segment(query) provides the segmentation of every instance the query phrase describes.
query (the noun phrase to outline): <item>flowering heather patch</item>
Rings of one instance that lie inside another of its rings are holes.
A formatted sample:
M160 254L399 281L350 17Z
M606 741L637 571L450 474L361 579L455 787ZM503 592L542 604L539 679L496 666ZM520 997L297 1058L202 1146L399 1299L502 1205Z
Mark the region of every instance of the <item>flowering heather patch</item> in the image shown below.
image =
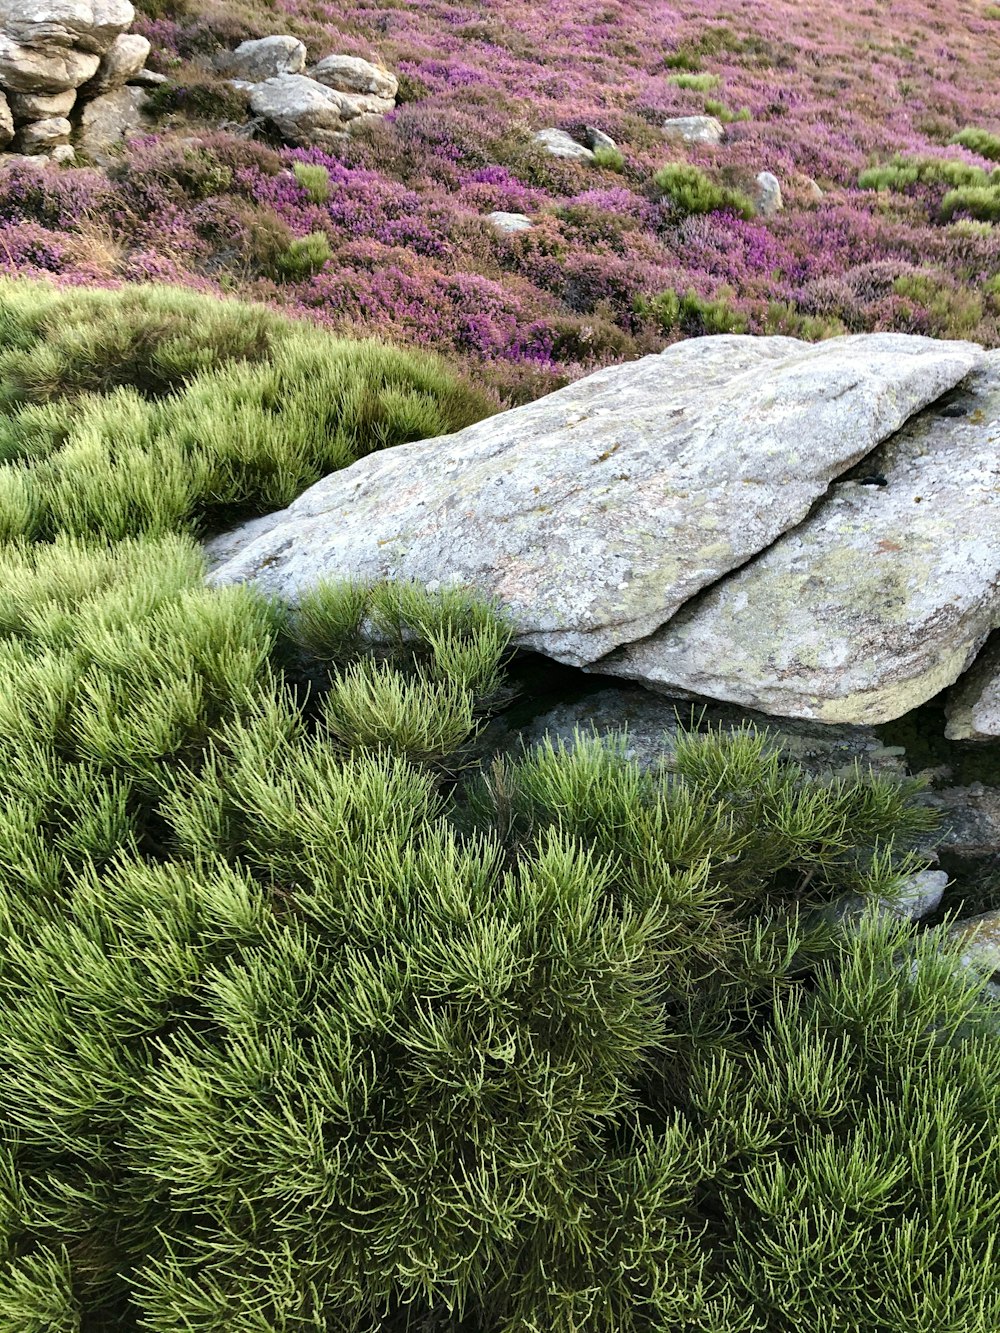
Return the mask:
M32 269L111 283L154 277L263 298L341 329L355 328L445 352L508 400L527 396L609 360L632 356L692 330L691 322L670 328L652 314L693 292L700 310L724 304L735 327L818 336L844 328L920 330L1000 343L1000 235L994 147L1000 127L1000 26L977 0L845 0L833 10L785 0L690 0L686 5L610 0L585 12L570 0L415 1L400 5L246 0L140 0L140 22L174 88L202 88L213 53L245 38L289 31L305 40L314 58L334 50L382 61L401 76L399 106L335 153L266 146L198 121L198 98L167 98L157 132L133 143L109 178L88 168L39 177L15 168L0 177L0 269ZM624 155L623 169L554 159L533 142L534 131L552 125L580 134L590 124L611 133ZM699 168L713 188L701 196L709 211L693 214L657 189L653 178L668 165ZM715 148L665 138L664 119L708 112L727 122L727 139ZM782 184L785 211L769 218L737 216L761 170L772 171ZM493 210L527 213L535 226L516 235L499 234L484 217ZM311 192L291 172L296 163L323 167L331 184L325 200ZM316 263L295 264L303 240L309 241Z

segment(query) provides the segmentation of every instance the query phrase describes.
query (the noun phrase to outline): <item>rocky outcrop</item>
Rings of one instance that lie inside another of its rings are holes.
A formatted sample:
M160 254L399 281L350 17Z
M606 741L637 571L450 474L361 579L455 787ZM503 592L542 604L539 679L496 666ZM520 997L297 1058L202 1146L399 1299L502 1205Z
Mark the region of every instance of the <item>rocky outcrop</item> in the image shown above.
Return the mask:
M720 144L726 135L725 126L714 116L696 115L668 119L663 124L663 130L667 136L677 138L690 143Z
M775 714L824 720L879 723L899 717L953 683L970 664L1000 616L1000 352L992 352L962 392L943 409L922 414L865 465L865 475L836 485L811 517L744 568L717 585L643 643L633 643L605 663L602 669L673 691L678 688Z
M234 79L251 83L256 83L288 74L293 75L302 73L306 65L307 51L304 44L293 36L279 35L243 42L232 51L220 55L216 61L216 68Z
M893 334L842 337L811 346L792 339L727 336L688 340L637 362L600 371L550 396L447 437L374 454L321 482L266 525L234 534L215 548L217 582L251 581L290 600L324 578L413 579L427 585L462 583L500 600L514 621L518 642L560 660L657 682L661 659L650 652L640 667L622 647L651 644L687 602L748 562L802 522L840 476L982 362L977 346ZM781 713L791 690L776 701L763 689L757 708ZM767 594L749 618L762 627L768 616ZM746 691L742 662L737 662L735 695Z
M0 95L18 132L12 146L20 153L47 155L69 161L68 140L74 124L86 115L83 108L141 75L151 46L145 38L127 31L135 16L130 0L0 0ZM12 140L5 132L6 119L0 107L0 148Z
M96 161L100 161L124 139L139 132L143 125L143 109L147 95L141 87L124 86L114 91L97 96L85 104L80 119L77 140L79 148Z
M398 80L391 72L358 57L333 54L323 58L309 72L313 79L339 92L377 98L386 102L385 110L391 110L398 90Z
M346 95L302 75L286 75L254 85L250 90L250 104L254 114L271 123L287 142L303 146L314 145L329 147L341 142L354 121L383 113L370 111L362 105L364 99Z

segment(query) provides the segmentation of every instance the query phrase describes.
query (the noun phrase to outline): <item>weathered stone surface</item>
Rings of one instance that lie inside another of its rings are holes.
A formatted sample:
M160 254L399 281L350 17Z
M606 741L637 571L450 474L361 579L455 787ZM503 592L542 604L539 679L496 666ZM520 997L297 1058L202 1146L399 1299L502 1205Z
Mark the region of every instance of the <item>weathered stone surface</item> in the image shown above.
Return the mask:
M348 576L465 584L500 599L512 617L520 643L579 666L656 631L689 599L800 523L831 481L977 365L983 353L974 345L879 333L806 344L793 339L726 336L687 340L640 361L600 371L547 397L442 439L410 444L370 456L314 486L216 575L220 582L251 580L290 599L322 578Z
M937 694L965 670L1000 617L1000 352L990 352L960 395L944 410L924 412L865 465L875 484L844 483L836 486L816 513L751 563L719 584L644 642L634 643L601 665L602 670L672 690L678 688L771 713L833 722L878 723L897 718Z
M1000 637L994 637L980 654L971 668L957 683L949 693L946 703L947 724L945 734L947 738L955 740L984 740L1000 738Z
M22 125L55 117L68 117L77 99L77 92L73 88L60 93L47 95L36 95L20 93L10 93L8 98L15 125Z
M15 122L10 105L2 92L0 92L0 148L4 147L13 139Z
M43 153L59 145L68 143L72 128L69 120L63 117L54 117L25 125L18 132L15 142L16 151L29 155Z
M319 61L308 73L313 79L337 91L373 96L391 103L394 101L398 88L398 80L391 72L356 56L331 54Z
M117 37L102 59L96 76L86 90L88 95L112 91L123 86L135 77L143 67L150 51L150 42L139 34L128 33Z
M157 88L168 82L167 76L161 73L143 67L130 77L128 83L147 88Z
M94 76L100 63L100 54L59 46L40 48L20 45L0 29L0 83L7 91L37 94L53 94L78 87Z
M75 150L70 143L57 144L50 152L49 157L54 164L66 166L72 165L75 161L76 155Z
M498 230L510 234L529 230L533 227L531 221L525 214L500 211L495 211L486 215L486 219L494 225Z
M716 117L700 115L671 118L665 121L662 128L668 136L679 138L687 142L714 144L720 144L725 137L725 127Z
M139 87L127 86L94 98L84 105L77 134L77 146L81 151L98 160L130 135L137 133L144 126L142 112L147 96L145 90Z
M780 183L775 175L768 171L763 171L757 174L755 185L755 202L758 213L762 216L771 216L782 210L784 206Z
M596 127L589 125L585 127L584 135L586 146L593 150L601 148L612 150L617 149L617 143L612 137Z
M299 75L305 67L307 55L305 44L292 36L280 35L242 42L234 51L221 55L216 62L218 69L233 77L255 83L286 75Z
M130 27L136 15L130 0L0 0L0 28L16 42L24 46L44 48L54 47L75 48L100 55L109 49L116 37Z
M383 99L339 92L302 75L284 75L258 84L250 91L250 103L254 114L270 121L288 142L303 145L332 145L339 142L352 124L383 114L388 105Z
M962 862L974 862L997 856L1000 851L1000 787L991 787L977 782L965 787L955 787L929 793L922 799L941 815L939 845L943 858L946 853Z
M996 981L1000 981L1000 910L994 910L975 917L956 922L949 931L949 938L962 944L962 962L992 976L992 992L997 995Z
M593 153L591 149L573 139L567 132L556 128L547 128L535 133L534 138L550 155L561 158L589 162L593 162Z

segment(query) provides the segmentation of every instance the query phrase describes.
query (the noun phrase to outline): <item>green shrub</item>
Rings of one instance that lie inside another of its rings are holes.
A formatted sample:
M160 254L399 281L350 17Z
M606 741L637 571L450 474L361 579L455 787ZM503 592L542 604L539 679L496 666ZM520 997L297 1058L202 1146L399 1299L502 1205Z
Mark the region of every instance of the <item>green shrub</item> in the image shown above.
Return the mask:
M993 223L1000 220L1000 183L995 185L962 187L950 190L943 198L940 211L943 220L949 221L959 214L964 214L976 220Z
M622 172L625 167L625 156L618 148L609 146L599 146L593 150L594 165L617 172Z
M654 176L654 184L677 212L687 215L707 213L724 210L732 211L745 219L752 217L755 211L752 201L742 192L714 182L699 168L689 163L671 162L660 169Z
M162 533L219 526L240 515L282 507L319 477L377 448L454 430L486 414L488 406L433 358L378 344L339 339L259 307L155 287L108 292L58 291L41 284L0 283L0 460L0 532L47 538L60 531L122 539L139 531Z
M681 89L700 92L708 92L718 87L720 83L720 77L709 73L681 73L670 76L668 81Z
M953 189L958 188L984 186L989 182L989 175L984 169L953 159L921 158L898 155L889 164L868 168L859 175L859 187L863 189L902 191L915 184L943 185Z
M701 297L691 288L684 295L669 289L637 304L637 313L654 318L666 333L680 328L687 334L696 336L720 334L745 333L749 327L749 316L734 307L735 292L723 287L715 298Z
M944 284L938 277L929 275L902 275L893 282L893 292L912 302L923 311L926 321L926 332L938 337L953 338L967 338L974 334L983 316L982 299L976 292Z
M283 254L278 257L276 266L280 277L287 281L301 281L319 272L333 256L333 251L328 238L324 232L315 232L303 237L294 239Z
M749 108L745 107L734 113L722 102L707 98L704 104L705 114L714 116L724 124L742 121L749 121L752 117Z
M297 182L302 186L311 202L318 205L322 205L328 202L331 192L331 182L328 169L320 164L310 164L296 161L292 169Z
M966 127L954 136L950 142L963 146L970 151L995 162L1000 162L1000 136L980 128L972 127Z

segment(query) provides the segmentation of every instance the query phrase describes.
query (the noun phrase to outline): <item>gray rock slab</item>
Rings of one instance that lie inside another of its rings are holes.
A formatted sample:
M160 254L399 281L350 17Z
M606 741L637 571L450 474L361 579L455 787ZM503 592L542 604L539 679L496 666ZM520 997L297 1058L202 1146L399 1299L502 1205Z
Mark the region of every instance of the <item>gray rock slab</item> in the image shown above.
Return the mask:
M644 642L632 644L600 665L601 670L672 691L678 688L777 715L874 724L895 719L939 693L965 670L1000 617L1000 352L990 352L959 397L942 410L922 413L865 465L878 484L845 483L835 487L811 517L746 566L718 584ZM813 422L806 422L804 439L813 440Z
M347 55L332 54L325 57L309 70L310 77L337 91L373 96L392 102L398 90L398 79L391 72L359 57Z
M295 37L287 35L277 35L258 39L245 41L233 50L220 55L216 61L216 68L232 77L254 83L285 75L298 75L305 69L307 54L305 45Z
M573 139L570 134L557 128L547 128L537 132L533 139L551 155L559 158L589 162L593 162L593 153L591 149Z
M678 138L686 142L695 143L719 144L724 140L726 133L724 125L714 116L697 115L671 118L663 123L662 129L668 137Z
M14 137L15 122L10 105L4 94L0 90L0 148L5 147Z
M970 669L953 687L946 700L946 738L954 740L994 740L1000 737L1000 637L989 641Z
M768 171L761 171L755 178L755 201L757 210L760 215L765 217L772 216L783 209L784 205L780 183L775 175Z
M143 111L148 95L142 87L125 86L94 98L84 105L77 132L77 148L98 161L126 138L139 132L144 126Z
M149 41L139 34L129 33L118 36L102 58L97 74L86 90L87 94L108 92L121 87L133 79L143 68L151 49Z
M499 231L510 234L531 230L533 224L528 216L523 214L501 211L495 211L486 215L486 219Z
M68 117L74 106L77 99L77 92L74 88L60 93L47 95L11 93L8 98L15 125L23 125L55 117Z
M100 54L56 45L44 48L22 45L6 33L0 23L0 86L10 92L49 95L76 88L89 80L96 72L100 62Z
M978 862L996 857L1000 851L1000 787L987 786L977 782L965 787L954 787L927 793L923 800L941 816L941 824L938 842L941 853L950 855L960 862Z
M365 114L373 114L390 108L384 100L339 92L306 76L290 74L268 79L255 85L249 94L253 113L272 123L288 142L301 145L332 146L341 141L350 123Z
M135 10L129 0L0 0L0 28L19 44L32 47L75 47L83 51L100 55L107 51L117 36L127 30L135 19Z
M801 522L832 480L979 364L982 354L975 345L877 333L806 344L793 339L729 335L687 340L636 362L599 371L555 393L446 437L375 453L317 484L296 501L269 533L247 544L214 574L217 582L250 581L291 601L322 579L414 579L427 586L461 584L498 599L512 618L519 643L575 665L591 664L618 647L652 634L695 595Z
M63 117L54 117L22 126L16 135L15 146L18 151L27 155L42 153L68 143L72 128L70 121Z

